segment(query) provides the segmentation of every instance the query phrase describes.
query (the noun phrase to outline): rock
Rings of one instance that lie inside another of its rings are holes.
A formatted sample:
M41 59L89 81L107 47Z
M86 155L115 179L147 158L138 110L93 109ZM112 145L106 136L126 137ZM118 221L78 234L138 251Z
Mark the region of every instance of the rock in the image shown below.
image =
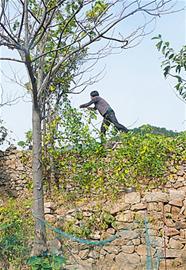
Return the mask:
M88 253L88 257L94 260L99 259L100 256L99 253L94 250L91 250L89 254ZM94 262L93 260L92 262Z
M79 255L80 258L84 260L88 258L89 250L90 249L84 249L86 250L81 250L78 255Z
M183 248L183 244L181 243L179 242L181 241L176 240L173 238L171 238L169 242L169 248L174 249L175 249L179 250Z
M172 205L171 211L172 215L172 219L176 221L179 219L179 215L181 210L179 207L173 206Z
M183 183L181 182L177 182L174 184L174 188L179 189L177 188L182 188L183 187Z
M65 221L68 222L74 222L75 224L76 220L72 215L65 215Z
M108 228L106 232L107 233L110 235L114 235L116 231L114 231L116 230L112 228Z
M151 244L154 249L159 248L160 248L161 251L161 249L164 245L164 238L162 237L156 237L155 239L151 240Z
M186 229L180 229L180 237L184 239L186 239Z
M22 190L22 187L20 186L18 186L14 188L18 191Z
M181 256L181 257L185 265L186 263L186 245L182 251Z
M183 202L183 204L186 208L186 198Z
M170 190L169 193L169 200L171 201L178 200L182 200L182 202L185 198L185 193L186 195L185 191L181 191L180 189L180 191Z
M110 254L117 254L115 255L119 254L120 250L121 249L117 246L105 246L104 249L106 251Z
M142 210L147 209L147 204L143 203L140 203L132 205L131 209L132 211L135 210L133 211L138 210Z
M61 242L57 239L55 239L47 241L48 248L50 253L53 254L58 254L59 250L60 250L62 245L61 246Z
M47 214L52 214L53 212L54 211L50 208L46 208L45 206L44 210L44 213Z
M157 211L159 212L163 212L164 204L163 202L158 202L157 207Z
M158 210L157 209L157 203L155 202L150 202L147 204L147 208L149 212L154 211Z
M165 219L165 224L168 228L169 227L175 228L175 224L173 220L171 219Z
M132 265L133 264L138 265L140 262L140 257L135 253L133 254L128 254L127 257L127 261L130 262L128 263Z
M137 254L141 256L145 256L147 252L147 249L146 245L139 245L136 249Z
M119 238L115 240L114 239L113 244L116 246L122 246L127 245L128 241L128 240L123 238Z
M184 169L182 167L177 173L178 176L183 176L184 174Z
M103 270L110 270L111 268L115 263L114 261L115 255L111 254L107 254L104 258L100 260L96 266L96 269ZM77 269L79 270L78 267Z
M134 251L135 250L134 245L126 245L122 246L122 252L129 254L132 254Z
M49 208L53 210L55 209L55 204L52 202L45 202L44 205L45 208Z
M83 211L83 217L90 217L92 214L91 213L87 211Z
M182 267L179 262L178 263L177 258L172 258L170 259L166 259L166 266L167 270L185 270L185 268L182 264ZM165 270L165 260L161 259L163 260L160 260L160 264L158 270Z
M185 177L183 176L178 176L177 179L177 181L184 183Z
M174 236L179 234L179 231L174 228L171 228L167 227L165 232L166 236L171 236L169 237Z
M46 214L45 217L46 221L53 223L57 220L56 219L54 215L50 214Z
M182 250L174 249L166 249L166 258L176 258L181 257L181 256L183 252ZM165 257L164 251L161 253L163 253L163 257Z
M129 208L129 203L128 205L125 201L125 195L123 195L123 196L119 198L120 199L116 201L118 202L112 202L114 203L107 202L105 206L105 204L102 205L104 205L103 210L107 211L108 212L113 215L114 214L115 214L122 211L130 209Z
M135 204L140 203L141 197L139 192L130 192L132 193L127 193L125 196L125 203L130 204Z
M183 200L177 199L170 201L169 204L175 206L182 207L183 205Z
M148 202L166 202L164 203L168 202L169 198L167 193L165 193L158 191L160 192L149 192L144 196L143 201Z
M101 239L101 235L99 231L96 231L90 235L90 238L94 240L100 240Z
M140 239L134 239L133 238L132 243L136 246L140 245Z
M175 226L177 230L182 229L186 229L186 222L179 221L175 223Z
M58 210L57 208L55 212L59 217L63 216L61 217L65 216L66 212L67 211L63 208L58 208Z
M128 211L123 212L125 213L121 213L116 216L116 220L120 222L132 222L134 217L134 213L132 211L128 210Z
M138 231L134 230L133 231L129 230L124 230L122 231L121 231L117 234L120 236L124 239L132 240L137 238L141 235L140 234Z
M107 253L107 251L103 249L101 249L100 254L100 256L105 256Z
M123 222L115 221L112 225L113 228L118 231L133 230L134 228L134 224L132 222L128 223L129 222Z

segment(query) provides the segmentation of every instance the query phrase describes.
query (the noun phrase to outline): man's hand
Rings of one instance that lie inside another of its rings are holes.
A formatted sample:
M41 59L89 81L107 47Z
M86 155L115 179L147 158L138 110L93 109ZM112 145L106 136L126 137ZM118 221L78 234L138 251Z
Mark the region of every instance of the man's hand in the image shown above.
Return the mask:
M87 107L88 110L94 111L96 109L92 107Z

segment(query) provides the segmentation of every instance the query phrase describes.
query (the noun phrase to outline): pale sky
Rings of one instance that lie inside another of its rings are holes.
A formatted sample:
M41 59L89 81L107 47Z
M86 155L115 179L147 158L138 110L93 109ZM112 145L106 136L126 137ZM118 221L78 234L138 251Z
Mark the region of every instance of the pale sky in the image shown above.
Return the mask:
M157 50L155 46L156 41L150 39L160 33L164 40L169 42L174 49L179 50L186 42L186 14L184 10L183 12L162 16L157 22L155 30L142 41L142 43L133 49L125 50L120 55L112 55L100 61L98 65L94 67L95 71L100 71L105 65L105 75L103 79L94 85L87 88L86 91L78 95L71 96L72 105L78 108L80 104L89 101L89 93L93 90L98 90L101 96L107 100L115 111L117 117L120 122L129 128L139 127L144 124L149 124L177 131L181 131L186 129L186 106L176 95L173 86L169 80L165 80L161 67L161 55ZM10 107L2 107L0 113L0 117L4 120L6 127L13 131L12 136L16 141L23 140L25 132L31 128L31 105L28 101L28 97L24 100ZM20 64L13 64L4 61L0 63L0 67L6 75L1 74L0 80L5 94L12 97L24 94L21 87L13 82L7 80L6 76L12 77L12 67L16 72L20 78L24 77L24 72ZM3 47L0 52L1 56L7 54ZM101 117L98 117L98 124L101 120ZM186 2L179 2L183 6Z

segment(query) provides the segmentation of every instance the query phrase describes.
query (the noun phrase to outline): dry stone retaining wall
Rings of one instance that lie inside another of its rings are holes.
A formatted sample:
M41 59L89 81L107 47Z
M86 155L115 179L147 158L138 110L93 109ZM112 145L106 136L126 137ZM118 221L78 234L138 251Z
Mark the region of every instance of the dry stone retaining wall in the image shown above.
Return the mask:
M46 219L58 227L63 228L64 222L75 219L75 226L81 228L83 222L90 219L97 211L97 204L101 205L103 211L107 212L114 218L115 222L106 229L92 231L89 239L98 241L114 236L118 237L107 245L95 247L68 241L70 248L64 250L64 240L50 242L49 244L60 253L67 254L69 260L66 269L89 270L138 270L147 269L147 256L150 248L150 254L153 259L153 264L152 269L167 270L177 269L180 270L186 270L186 165L181 163L177 171L172 167L172 177L163 188L155 189L149 192L142 191L142 192L121 193L116 201L107 200L90 202L85 205L80 205L75 209L70 209L59 205L55 202L45 202L45 215ZM0 193L4 192L11 193L15 195L21 195L30 182L31 174L31 165L30 161L24 162L24 153L12 148L0 153ZM77 211L83 215L81 219L77 219ZM155 267L161 257L159 268ZM143 224L145 219L147 219L147 225ZM147 244L149 238L151 245ZM147 228L144 226L148 226L148 235Z
M184 182L181 188L162 191L155 191L144 193L135 192L122 194L120 198L113 203L106 201L103 202L103 209L113 215L115 219L115 225L111 226L104 231L94 231L90 237L93 240L101 240L115 235L118 237L109 244L102 247L95 247L69 242L71 247L69 254L70 259L66 269L109 270L138 270L147 269L147 257L149 250L152 260L151 269L168 270L176 269L181 270L186 270L186 183ZM64 208L55 208L55 204L50 205L50 203L45 205L46 219L59 226L61 225L61 218L65 216L67 220L73 219L76 215L77 209L71 209L65 212ZM78 211L82 213L84 219L90 218L96 211L96 201L85 206L79 207ZM81 227L83 221L77 219L74 225ZM145 218L147 221L147 228L144 223ZM148 243L148 236L150 241L150 246Z
M11 147L4 151L0 151L0 195L4 196L8 195L13 196L22 195L23 191L27 189L28 185L31 181L30 182L31 176L31 162L26 156L24 152L25 151L18 151L15 147Z

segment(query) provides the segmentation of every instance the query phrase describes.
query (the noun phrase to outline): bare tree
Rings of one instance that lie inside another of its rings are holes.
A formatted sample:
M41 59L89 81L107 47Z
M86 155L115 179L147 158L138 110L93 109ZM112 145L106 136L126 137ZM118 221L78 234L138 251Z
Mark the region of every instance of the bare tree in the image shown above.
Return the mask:
M135 46L139 43L148 32L146 27L153 23L155 19L161 15L170 11L173 0L116 0L112 1L102 0L97 1L93 0L19 0L2 0L0 14L0 45L19 52L20 58L13 58L6 56L0 58L2 60L15 61L24 64L28 74L30 88L32 95L32 119L33 141L33 188L34 204L33 208L35 221L35 241L33 251L33 255L39 255L47 249L45 224L40 221L44 220L43 186L41 156L42 143L41 130L42 115L46 102L50 100L52 92L56 90L51 87L60 70L64 74L65 69L71 65L79 63L81 67L84 58L95 59L107 56L114 48L125 49ZM61 86L66 86L62 76L60 83ZM61 99L62 95L57 97Z

